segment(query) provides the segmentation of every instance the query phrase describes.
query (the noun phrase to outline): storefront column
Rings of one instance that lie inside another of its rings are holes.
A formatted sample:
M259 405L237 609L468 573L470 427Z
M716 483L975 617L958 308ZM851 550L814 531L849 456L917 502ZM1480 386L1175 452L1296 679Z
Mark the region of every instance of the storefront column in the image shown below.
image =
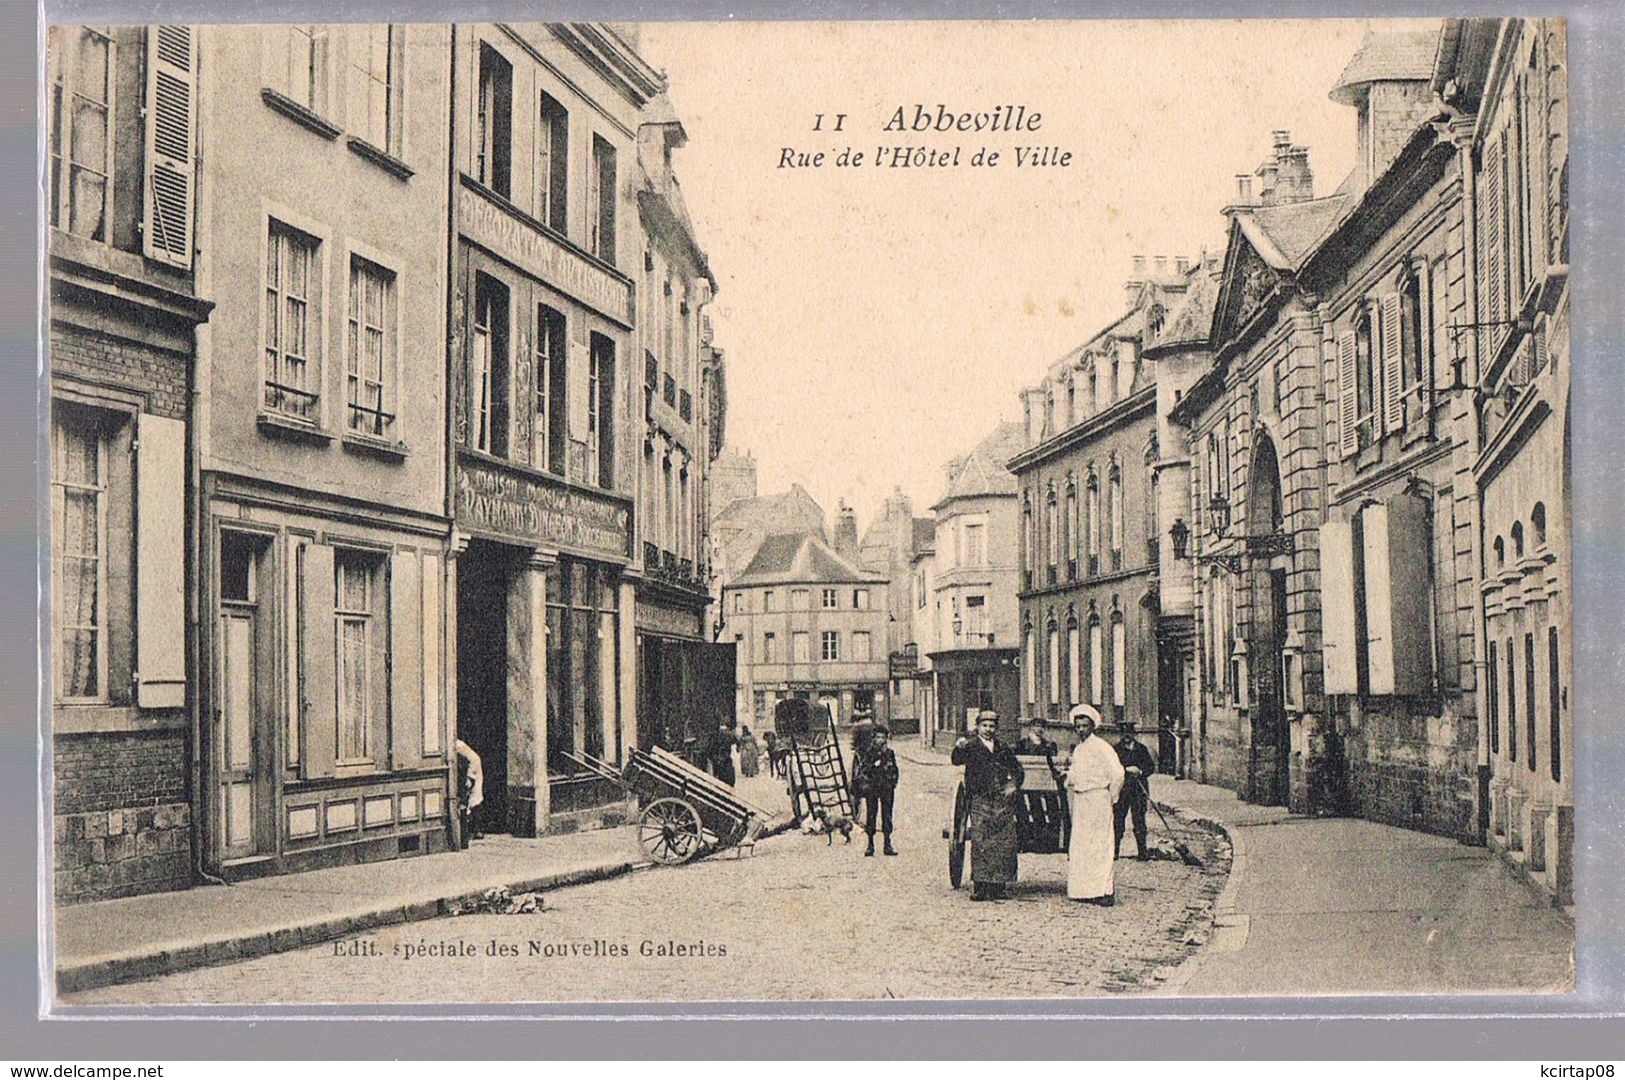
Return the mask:
M513 580L509 593L508 674L509 729L508 746L508 782L510 797L509 819L516 835L533 836L546 832L550 811L548 775L546 586L548 571L554 566L552 557L533 553Z
M615 764L624 765L632 750L639 745L637 638L637 597L635 583L623 580L620 587L618 630L619 695L620 737L621 758ZM606 733L606 758L616 745L612 733Z

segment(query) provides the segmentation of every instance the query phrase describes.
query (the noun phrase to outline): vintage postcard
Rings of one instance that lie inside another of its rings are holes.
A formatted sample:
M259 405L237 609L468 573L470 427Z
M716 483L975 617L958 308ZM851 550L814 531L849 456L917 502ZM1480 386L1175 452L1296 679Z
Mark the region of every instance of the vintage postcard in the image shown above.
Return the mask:
M1567 31L1561 18L1412 20L50 26L43 115L48 257L49 600L42 613L51 1008L270 1006L1569 992L1575 983Z

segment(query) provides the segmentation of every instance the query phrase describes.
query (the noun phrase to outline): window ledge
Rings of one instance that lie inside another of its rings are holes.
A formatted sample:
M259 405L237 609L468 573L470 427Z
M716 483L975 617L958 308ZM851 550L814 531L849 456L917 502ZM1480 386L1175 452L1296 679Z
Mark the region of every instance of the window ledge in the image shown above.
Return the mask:
M333 440L332 433L310 424L269 412L261 412L257 418L257 424L262 433L271 436L305 441L322 445L330 444Z
M369 142L356 136L350 136L345 140L348 148L360 156L372 162L394 177L403 181L410 179L416 173L406 162Z
M270 107L322 137L329 140L336 139L341 132L340 128L311 109L280 92L265 86L261 91L262 100Z
M350 433L342 436L342 444L346 449L360 453L368 454L396 462L404 462L411 454L405 442L380 439L358 434Z

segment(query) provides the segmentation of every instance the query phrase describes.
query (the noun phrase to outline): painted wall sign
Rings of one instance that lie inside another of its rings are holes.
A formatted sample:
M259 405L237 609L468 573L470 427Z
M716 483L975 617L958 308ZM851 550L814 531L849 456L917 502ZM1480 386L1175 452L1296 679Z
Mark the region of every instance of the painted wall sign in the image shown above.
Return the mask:
M627 558L630 511L624 503L536 479L479 462L458 461L456 480L456 515L460 523L509 536L620 560Z

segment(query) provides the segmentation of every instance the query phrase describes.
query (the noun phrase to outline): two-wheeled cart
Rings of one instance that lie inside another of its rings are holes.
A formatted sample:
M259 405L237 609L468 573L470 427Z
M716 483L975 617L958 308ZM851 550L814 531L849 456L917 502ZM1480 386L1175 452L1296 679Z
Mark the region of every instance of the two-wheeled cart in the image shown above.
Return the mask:
M637 825L638 840L645 854L653 861L673 866L724 849L752 850L755 840L772 814L743 800L732 787L668 750L657 747L647 750L633 750L619 780L641 807Z

